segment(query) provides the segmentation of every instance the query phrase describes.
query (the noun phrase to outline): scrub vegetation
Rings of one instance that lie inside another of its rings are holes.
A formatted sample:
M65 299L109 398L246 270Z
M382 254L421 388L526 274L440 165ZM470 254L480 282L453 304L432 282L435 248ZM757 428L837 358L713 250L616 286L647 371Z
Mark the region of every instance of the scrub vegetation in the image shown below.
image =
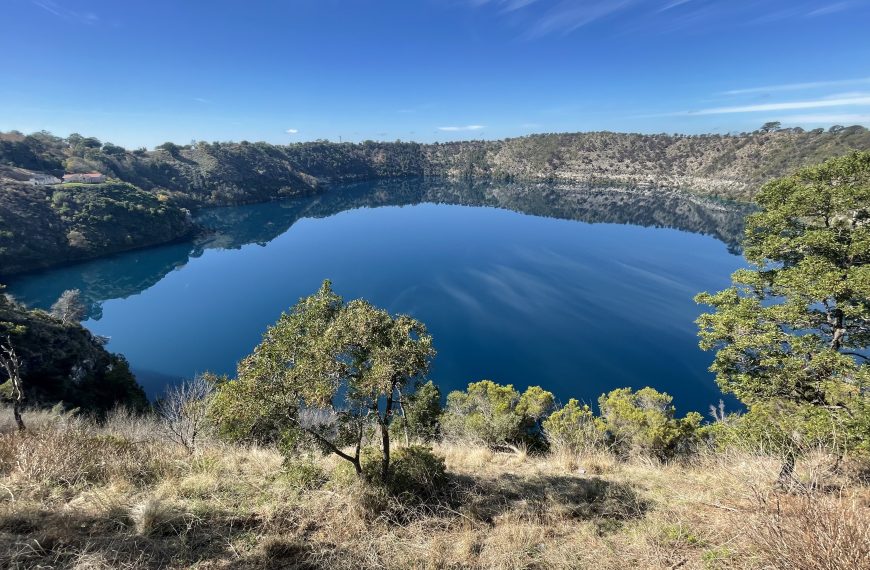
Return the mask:
M856 152L766 184L757 197L759 211L748 218L744 245L751 268L735 272L731 289L696 297L711 310L698 319L701 348L715 353L712 369L723 392L738 397L746 409L733 413L713 407L709 422L697 411L678 417L670 395L649 387L616 389L598 398L597 409L572 399L562 405L545 387L516 388L485 379L443 396L427 375L434 344L423 323L337 294L329 282L282 314L232 378L204 375L170 390L152 414L117 407L97 416L58 404L54 409L23 408L32 389L23 373L41 353L27 353L22 340L42 327L81 336L87 332L68 320L76 293L70 292L56 314L36 313L2 323L8 332L1 363L7 377L9 408L0 410L0 565L5 567L152 568L564 568L811 569L870 568L870 353L870 153ZM23 311L7 298L4 316Z

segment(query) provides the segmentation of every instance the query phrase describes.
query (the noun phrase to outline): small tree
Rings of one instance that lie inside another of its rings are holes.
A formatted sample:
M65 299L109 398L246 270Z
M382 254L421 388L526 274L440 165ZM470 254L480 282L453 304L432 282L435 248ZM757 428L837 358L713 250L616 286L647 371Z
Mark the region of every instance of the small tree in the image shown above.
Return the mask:
M401 398L400 415L393 425L395 434L403 434L406 440L406 445L410 444L412 438L426 443L437 439L440 434L440 418L442 411L440 389L431 380L418 386L415 392Z
M171 440L181 445L190 453L195 452L198 440L207 427L209 405L214 392L217 379L214 375L206 373L184 381L180 384L167 387L165 397L157 404L157 413L162 421L161 426Z
M779 130L781 127L781 122L775 121L770 121L772 122L767 122L762 125L759 130L764 133L767 133Z
M0 345L0 365L7 377L8 392L7 397L12 403L14 419L19 431L25 431L25 425L21 413L24 397L23 384L21 374L21 363L17 355L8 338L7 342Z
M56 302L52 306L50 312L52 316L61 320L64 324L79 323L84 319L87 313L86 308L81 299L81 291L78 289L71 289L63 292Z
M313 444L350 462L359 476L363 474L360 452L367 431L374 427L379 431L382 454L381 475L385 481L390 477L390 425L395 419L400 391L413 387L413 381L425 373L434 354L431 337L423 324L407 316L394 316L361 300L346 302L333 292L329 281L325 281L317 293L302 299L267 330L260 345L239 364L238 378L219 388L213 411L224 435L242 439L252 432L259 438L281 439L286 446Z

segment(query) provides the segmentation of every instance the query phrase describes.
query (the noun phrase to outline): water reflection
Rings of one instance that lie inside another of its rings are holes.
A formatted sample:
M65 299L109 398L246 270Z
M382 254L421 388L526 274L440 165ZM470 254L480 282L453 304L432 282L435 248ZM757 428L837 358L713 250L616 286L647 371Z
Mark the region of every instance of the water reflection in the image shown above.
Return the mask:
M739 241L748 207L664 190L529 184L479 183L413 179L397 181L377 181L338 187L314 197L238 207L216 208L201 212L196 219L207 231L194 241L129 252L14 279L8 284L19 300L32 307L48 308L66 288L79 288L88 307L88 317L98 321L102 315L102 303L107 300L128 298L150 288L172 271L184 267L190 259L201 256L206 249L237 249L249 244L266 245L303 218L325 218L347 210L428 203L502 208L525 214L591 223L606 223L669 228L712 236L725 243L731 253L740 254Z

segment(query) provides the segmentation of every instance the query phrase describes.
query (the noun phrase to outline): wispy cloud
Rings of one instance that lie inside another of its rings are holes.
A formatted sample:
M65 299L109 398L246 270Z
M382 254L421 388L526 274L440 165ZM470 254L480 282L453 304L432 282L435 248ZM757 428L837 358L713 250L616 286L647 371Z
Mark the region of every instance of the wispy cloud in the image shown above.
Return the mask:
M552 35L566 35L604 19L612 20L625 31L637 32L643 30L661 33L708 28L721 28L727 24L731 29L736 25L761 25L784 20L818 16L837 13L864 5L864 0L842 0L819 7L819 0L792 0L788 2L722 2L690 0L465 0L468 5L476 9L487 9L520 29L520 38L537 39Z
M78 12L61 6L52 0L31 0L32 4L57 17L64 19L92 25L99 22L99 16L91 12Z
M593 0L589 2L580 3L572 1L561 2L549 10L540 18L530 24L526 29L523 35L530 40L552 34L568 34L582 27L620 11L633 3L637 0Z
M663 12L678 7L693 0L672 0L657 10L657 12Z
M470 131L474 131L481 130L487 128L483 125L467 125L463 126L446 126L438 127L438 131L451 132Z
M813 17L836 13L852 8L857 2L845 1L842 2L836 2L811 11L806 15L809 17Z
M200 97L196 97L192 99L196 102L198 102L204 104L210 104L211 102L211 100L204 98Z
M820 81L799 83L795 83L736 89L723 92L726 95L736 95L753 94L773 92L795 91L831 87L840 87L858 85L870 84L870 77L865 78L860 78L829 81Z
M505 12L512 12L523 8L539 1L540 0L471 0L471 3L476 6L482 6L488 4L500 6Z
M289 128L285 130L285 133L292 135L298 134L299 132L299 130L295 128Z
M711 108L686 113L693 115L708 115L761 112L823 108L846 106L870 106L870 96L855 97L825 98L813 100L787 102Z

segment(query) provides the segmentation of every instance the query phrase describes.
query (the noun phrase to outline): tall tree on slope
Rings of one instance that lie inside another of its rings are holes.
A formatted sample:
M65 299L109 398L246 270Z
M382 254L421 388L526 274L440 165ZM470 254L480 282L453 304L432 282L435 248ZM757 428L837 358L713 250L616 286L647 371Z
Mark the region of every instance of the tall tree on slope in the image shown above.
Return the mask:
M702 293L695 300L715 309L698 319L702 349L717 351L712 369L722 390L734 394L750 407L771 402L787 402L834 428L838 434L838 446L867 446L861 431L867 427L870 350L870 152L858 152L801 170L791 176L766 184L756 199L761 211L748 217L744 246L745 254L752 267L734 272L732 287L716 294ZM794 465L794 451L787 451L782 476L790 476Z

